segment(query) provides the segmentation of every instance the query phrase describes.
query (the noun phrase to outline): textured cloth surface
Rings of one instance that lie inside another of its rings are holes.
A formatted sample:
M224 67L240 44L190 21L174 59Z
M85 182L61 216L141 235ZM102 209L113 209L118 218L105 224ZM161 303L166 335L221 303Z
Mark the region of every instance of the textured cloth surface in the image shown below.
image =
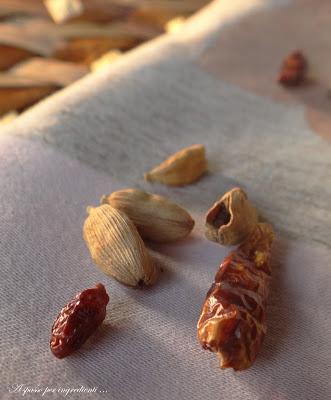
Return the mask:
M0 178L1 334L0 343L1 365L0 398L11 399L22 397L24 388L41 388L41 393L27 394L23 397L38 399L45 389L97 388L93 394L69 393L67 398L157 399L328 399L331 395L331 347L330 249L331 219L330 146L312 131L300 103L292 106L246 90L238 85L220 79L203 64L223 30L241 23L243 16L252 15L262 8L287 7L286 2L240 1L217 1L189 22L182 35L168 36L138 50L118 62L108 71L82 81L37 106L8 127L0 139ZM207 208L226 190L237 185L245 188L262 215L274 224L277 234L273 257L273 281L268 310L268 332L261 352L253 368L241 373L219 369L216 356L201 349L196 338L196 324L204 298L218 266L229 250L206 240L203 234L203 215ZM168 196L188 209L196 220L193 236L182 242L170 245L151 245L149 250L163 271L157 286L144 291L126 288L106 277L94 267L82 238L82 228L86 205L97 204L102 194L127 186L139 187ZM110 296L106 321L94 336L75 355L63 360L56 360L49 351L50 327L61 307L79 291L99 281L105 284ZM206 144L211 172L194 185L181 188L171 188L143 183L143 173L174 151L196 142ZM64 393L45 393L44 398L63 398ZM23 385L21 391L13 392L19 385Z

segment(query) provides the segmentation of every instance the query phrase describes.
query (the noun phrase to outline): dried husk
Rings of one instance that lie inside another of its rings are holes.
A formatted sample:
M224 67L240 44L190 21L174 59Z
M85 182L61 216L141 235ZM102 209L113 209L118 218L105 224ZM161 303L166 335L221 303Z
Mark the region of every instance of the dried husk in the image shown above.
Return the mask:
M0 115L3 115L13 110L22 110L54 92L59 88L57 86L50 83L43 83L27 78L19 76L15 76L9 73L5 74L0 74Z
M135 225L142 238L157 242L170 242L179 240L185 238L192 230L194 226L194 221L188 212L180 206L164 197L137 189L124 189L112 193L101 198L101 203L105 204L109 204L113 207L126 214L132 221Z
M81 15L83 13L84 7L81 0L44 0L44 4L48 11L51 16L56 23L62 23Z
M228 192L209 209L206 216L206 236L209 240L220 243L222 245L235 245L241 243L253 230L258 222L258 216L255 209L248 200L245 192L239 188L234 188Z
M49 13L55 22L59 24L67 23L73 21L92 21L101 23L110 22L120 19L125 19L132 11L132 6L126 2L121 1L89 0L44 0Z
M95 208L88 208L89 215L85 221L83 231L83 235L93 260L101 271L127 286L136 287L153 284L157 278L158 272L148 254L144 244L139 234L132 221L123 213L108 205L102 205Z
M38 0L0 0L0 17L4 18L22 16L22 15L35 17L37 16L47 18L48 14L46 9L42 1Z
M10 70L11 75L18 77L18 76L31 79L37 82L43 82L46 84L53 84L60 87L64 87L81 78L89 72L88 68L82 65L78 65L73 63L52 59L47 59L39 57L34 57L18 64Z
M169 21L165 24L165 28L166 32L170 33L174 33L179 31L183 26L185 24L186 20L187 19L182 16L177 16Z
M98 59L104 54L114 49L124 51L128 50L143 42L144 41L131 35L122 35L124 36L104 37L73 39L69 40L65 45L58 49L54 55L54 57L58 59L75 63L80 63L85 65L89 65L93 62Z
M207 162L205 152L205 146L200 144L196 144L189 147L185 148L169 157L169 158L153 169L144 175L146 181L163 183L163 184L175 186L180 186L189 184L200 178L207 170Z
M7 69L11 67L17 63L27 59L35 54L27 50L3 44L0 43L0 52L1 56L0 61L0 71L6 70Z
M59 33L58 29L49 21L39 18L28 18L21 20L12 20L4 22L0 24L0 44L9 46L15 48L23 49L35 55L39 55L45 57L49 57L53 55L57 48L61 47L64 43L63 39Z

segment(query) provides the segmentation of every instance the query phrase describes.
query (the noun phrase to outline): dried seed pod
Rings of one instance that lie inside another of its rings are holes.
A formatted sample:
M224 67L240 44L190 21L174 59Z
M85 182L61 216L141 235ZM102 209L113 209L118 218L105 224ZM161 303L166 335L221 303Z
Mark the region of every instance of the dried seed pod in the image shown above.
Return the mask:
M173 202L161 196L153 194L137 189L126 189L111 193L110 195L104 196L100 199L102 204L108 204L126 214L135 225L142 238L157 242L169 242L182 239L190 233L194 225L194 221L188 212Z
M78 294L61 310L52 327L52 331L50 343L50 347L53 354L59 358L64 358L82 346L82 345L104 320L106 315L106 307L109 301L109 297L104 286L99 282L96 287L87 289Z
M131 220L124 214L109 205L102 205L95 208L88 208L89 215L84 224L83 235L92 257L97 266L106 274L114 278L123 284L134 287L153 284L157 277L158 271L153 264L148 254L144 244L136 228Z
M278 77L278 82L284 86L290 87L291 86L298 86L304 81L307 69L307 62L303 54L299 51L295 51L288 56L284 61L282 65L281 70Z
M215 281L208 292L197 327L198 338L203 348L218 353L221 368L232 368L236 370L243 370L249 368L253 363L262 344L266 331L265 312L271 277L270 259L270 251L274 236L271 224L259 223L245 241L223 261L215 277Z
M195 144L176 153L171 156L159 165L144 175L146 181L163 183L163 184L175 186L187 185L195 181L205 173L207 169L207 163L205 153L205 147L200 144Z
M246 193L241 188L234 188L228 192L209 209L206 216L206 236L209 240L217 242L223 245L235 245L241 242L254 228L258 222L258 218L256 210L248 201Z

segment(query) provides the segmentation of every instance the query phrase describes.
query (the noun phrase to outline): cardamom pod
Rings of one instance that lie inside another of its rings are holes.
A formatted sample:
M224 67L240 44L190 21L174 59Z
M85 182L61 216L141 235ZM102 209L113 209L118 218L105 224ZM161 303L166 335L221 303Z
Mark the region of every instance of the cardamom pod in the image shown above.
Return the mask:
M239 188L234 188L228 192L209 209L206 216L206 236L209 240L217 242L223 245L235 245L243 241L252 231L258 222L258 217L255 209L248 200L245 192Z
M108 204L120 211L126 214L135 225L142 238L157 242L169 242L182 239L190 233L194 226L194 221L188 212L180 206L164 197L137 189L124 189L112 193L108 195L103 196L100 201L103 204Z
M101 271L126 285L134 287L153 284L157 277L158 271L153 264L148 254L144 244L136 228L133 223L125 214L109 205L102 205L95 208L92 207L88 208L89 215L85 221L83 229L83 235L92 258Z
M144 175L146 181L163 183L163 184L175 186L187 185L195 181L205 173L207 169L207 162L205 152L205 146L199 144L195 144L176 153L171 156L159 165Z

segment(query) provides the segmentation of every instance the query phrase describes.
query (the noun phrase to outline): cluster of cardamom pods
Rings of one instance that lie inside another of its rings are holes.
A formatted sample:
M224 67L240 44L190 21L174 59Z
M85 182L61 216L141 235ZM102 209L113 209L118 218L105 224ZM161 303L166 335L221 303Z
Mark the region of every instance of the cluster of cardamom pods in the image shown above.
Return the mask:
M137 189L124 189L102 197L100 206L93 208L88 208L89 215L84 224L83 235L95 264L106 274L127 286L136 287L154 284L157 279L159 271L153 262L145 246L144 239L160 243L173 242L184 238L190 233L194 226L194 221L188 212L180 206L164 197Z
M147 251L144 240L162 243L178 241L186 237L192 230L194 226L194 221L188 212L180 206L164 197L137 189L130 188L114 192L101 198L101 205L94 208L88 207L88 216L84 224L83 235L95 264L106 274L126 285L136 287L153 284L157 279L158 271ZM205 147L201 145L193 145L176 153L145 175L146 180L173 186L180 186L192 183L201 177L207 169L207 163L205 155Z

